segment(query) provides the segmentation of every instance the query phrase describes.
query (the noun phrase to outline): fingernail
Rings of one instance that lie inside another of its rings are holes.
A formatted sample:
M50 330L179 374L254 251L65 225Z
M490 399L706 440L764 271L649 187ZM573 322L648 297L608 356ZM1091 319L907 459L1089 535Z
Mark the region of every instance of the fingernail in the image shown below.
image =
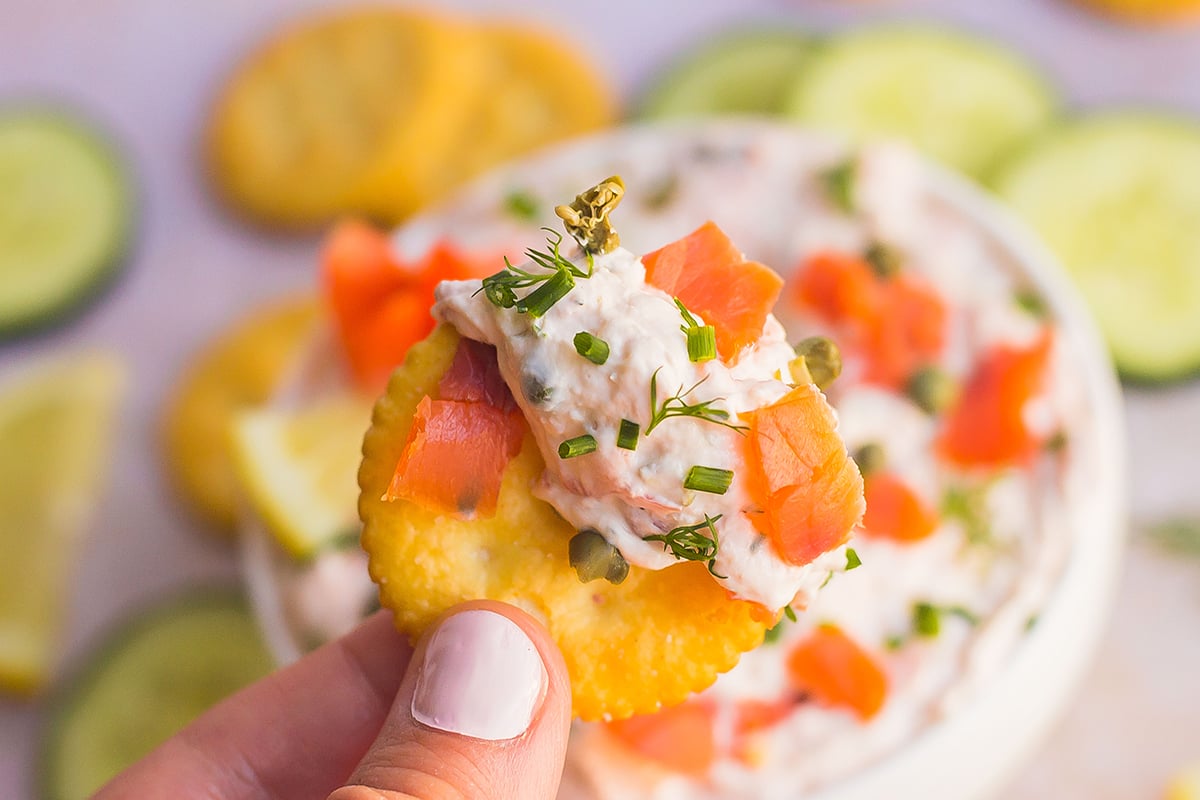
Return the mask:
M527 730L542 696L546 677L545 669L535 645L518 625L503 615L488 610L468 610L450 617L438 628L426 649L412 703L412 714L417 721L436 729L483 740L502 740L519 736Z

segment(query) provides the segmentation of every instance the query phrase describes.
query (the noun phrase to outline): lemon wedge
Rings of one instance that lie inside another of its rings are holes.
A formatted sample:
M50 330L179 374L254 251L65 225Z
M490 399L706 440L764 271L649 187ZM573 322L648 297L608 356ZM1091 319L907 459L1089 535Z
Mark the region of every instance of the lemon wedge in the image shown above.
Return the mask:
M232 451L238 477L249 503L281 545L293 556L306 559L350 530L357 531L357 470L361 455L361 439L370 422L370 405L362 398L337 396L298 410L272 408L243 412L235 418L232 428Z
M194 356L175 386L162 414L162 440L167 471L180 495L196 513L210 523L212 531L227 534L235 532L237 484L229 458L227 432L234 416L240 411L259 406L269 400L321 318L316 298L296 297L272 302L257 308L222 332Z
M108 460L113 420L124 381L124 369L115 356L87 353L41 364L0 384L0 554L0 687L23 694L34 694L43 686L51 670L67 597L72 564L78 543L95 506Z

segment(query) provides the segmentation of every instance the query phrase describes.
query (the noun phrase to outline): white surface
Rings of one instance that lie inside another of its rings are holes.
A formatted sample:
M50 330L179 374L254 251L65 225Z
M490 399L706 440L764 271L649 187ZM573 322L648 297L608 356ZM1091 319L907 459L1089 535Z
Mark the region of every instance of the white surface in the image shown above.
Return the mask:
M151 0L0 0L0 98L55 98L89 110L125 144L142 186L141 235L128 274L91 313L58 333L0 348L0 370L42 352L85 342L110 346L126 355L134 377L109 491L79 570L68 642L73 655L101 629L147 601L182 584L235 576L233 551L205 537L169 494L159 467L156 422L160 403L186 355L212 332L256 301L311 282L315 238L269 238L228 218L209 201L195 155L206 104L236 56L273 27L275 21L328 2L210 0L200 3L164 3ZM486 8L508 8L573 35L595 53L612 50L605 65L626 92L682 43L746 15L784 17L818 28L878 16L950 19L1017 45L1039 62L1075 104L1164 104L1200 113L1200 30L1135 30L1100 22L1052 0L867 2L846 3L793 0L690 0L683 15L676 3L611 0L601 9L545 0L496 0ZM1172 562L1136 547L1127 565L1118 611L1081 700L1026 777L1005 794L1021 798L1120 798L1157 796L1168 773L1187 759L1200 761L1200 563ZM1195 491L1200 439L1200 384L1132 395L1128 413L1133 511L1139 519L1186 511L1200 514L1200 494ZM37 708L0 700L0 798L32 797L32 761L39 721ZM485 3L455 0L459 9L484 8Z

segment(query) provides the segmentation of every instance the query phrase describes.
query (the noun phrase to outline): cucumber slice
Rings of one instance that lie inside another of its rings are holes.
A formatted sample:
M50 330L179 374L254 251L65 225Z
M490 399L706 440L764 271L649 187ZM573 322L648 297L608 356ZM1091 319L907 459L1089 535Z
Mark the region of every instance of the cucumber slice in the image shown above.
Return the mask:
M919 28L874 28L834 38L811 59L785 102L785 114L797 121L843 133L857 140L885 137L905 138L929 155L978 179L1014 146L1046 124L1056 111L1057 99L1045 81L1021 58L988 42L946 30Z
M640 103L637 116L648 119L723 114L777 114L798 73L806 62L812 49L810 39L798 33L783 31L748 31L717 38L689 53L656 78Z
M1126 379L1144 382L1168 382L1200 372L1200 125L1149 114L1108 114L1065 124L1033 142L995 177L996 190L1041 233L1075 280L1107 340L1116 365Z
M83 123L53 112L22 110L0 114L0 334L45 324L78 306L115 273L129 236L132 202L130 187L115 149Z
M47 800L83 800L220 699L268 673L273 665L256 625L240 595L210 590L190 593L155 608L121 627L101 645L82 673L55 701L42 751L41 796Z

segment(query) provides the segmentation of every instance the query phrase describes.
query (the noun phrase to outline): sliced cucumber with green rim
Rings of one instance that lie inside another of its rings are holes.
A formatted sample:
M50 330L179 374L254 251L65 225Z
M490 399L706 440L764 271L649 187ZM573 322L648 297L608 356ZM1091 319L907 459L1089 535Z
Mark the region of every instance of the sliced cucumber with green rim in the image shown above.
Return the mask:
M718 38L691 51L657 78L639 104L638 117L657 118L729 114L778 114L788 91L812 51L810 40L799 33L783 31L747 31Z
M122 163L113 147L89 126L57 112L25 110L0 112L0 335L45 324L83 303L114 273L123 257L131 226L132 194Z
M269 672L273 664L256 625L240 595L229 592L208 591L184 595L146 613L121 628L103 644L76 680L55 700L42 752L41 795L46 800L84 800L127 766L133 763L219 700Z
M944 29L883 27L855 32L831 39L808 62L785 103L784 114L799 122L844 133L859 141L887 136L907 139L925 153L973 177L983 177L999 158L1048 122L1057 107L1056 95L1030 65L1013 53L982 40Z
M1148 114L1107 114L1064 124L1031 143L995 177L996 190L1039 231L1064 264L1090 306L1108 342L1117 367L1126 378L1148 382L1164 382L1200 373L1200 124Z

